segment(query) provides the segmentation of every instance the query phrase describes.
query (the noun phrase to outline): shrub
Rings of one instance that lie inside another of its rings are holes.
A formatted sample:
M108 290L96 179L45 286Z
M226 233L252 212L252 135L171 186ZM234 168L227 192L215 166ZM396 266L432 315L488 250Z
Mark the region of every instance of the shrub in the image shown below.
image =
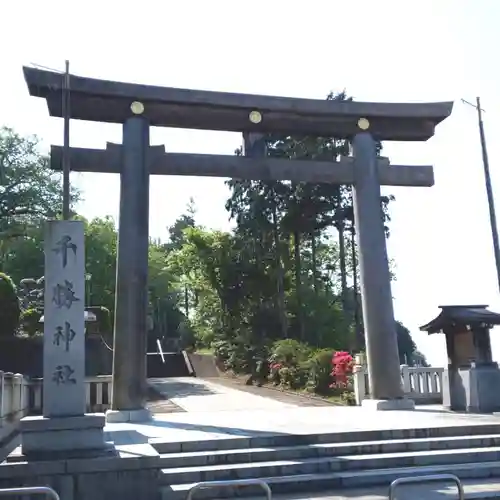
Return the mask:
M21 313L20 322L23 333L27 334L30 337L32 337L43 332L43 326L40 322L41 315L42 315L41 311L35 308L31 308L25 310Z
M196 337L195 333L192 328L187 317L186 319L180 322L178 329L180 333L180 344L182 348L189 352L194 352L196 345Z
M332 386L337 388L342 387L347 387L348 383L348 378L352 373L354 362L353 357L347 352L343 351L339 351L333 354L332 361L332 370L331 374L334 380Z
M333 381L332 376L332 364L333 350L329 349L323 349L314 353L309 360L309 369L307 387L310 391L321 394L326 394L328 391Z
M307 382L308 376L308 366L307 362L306 362L292 366L284 367L279 370L279 376L281 384L283 387L291 389L300 389L305 387Z
M224 362L228 359L229 353L228 355L229 345L226 341L217 341L212 344L213 351L215 356L217 360Z
M3 273L0 273L0 337L4 337L13 336L16 332L19 325L20 315L20 307L19 300L16 293L16 289L14 284L10 277Z
M354 392L350 391L344 391L341 395L341 399L346 405L351 406L355 406L356 404L356 400Z
M269 367L269 378L270 382L277 386L281 384L280 370L283 368L283 364L279 363L272 362Z
M247 346L241 342L231 342L224 340L213 342L214 354L218 363L223 363L225 370L229 370L235 373L247 373L251 371L251 365L254 352L251 347Z
M311 353L311 348L305 344L293 339L284 339L286 340L281 340L274 343L271 352L271 359L273 363L279 363L287 367L296 366L300 363L307 361Z

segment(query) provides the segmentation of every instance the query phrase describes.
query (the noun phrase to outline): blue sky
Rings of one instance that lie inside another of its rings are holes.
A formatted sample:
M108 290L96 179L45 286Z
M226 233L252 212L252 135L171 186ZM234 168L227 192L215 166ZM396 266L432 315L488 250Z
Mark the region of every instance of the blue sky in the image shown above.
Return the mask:
M435 165L436 186L432 188L390 188L397 199L393 206L389 254L396 262L397 281L392 285L396 316L410 328L416 342L433 364L442 365L446 358L443 338L418 333L418 327L436 315L440 304L483 303L500 312L475 112L460 103L460 98L482 97L495 196L500 197L498 126L495 119L500 110L500 77L496 55L500 44L500 2L493 0L377 0L334 0L284 1L280 0L224 1L185 0L128 2L88 0L69 9L67 1L16 0L3 6L0 39L2 50L0 89L3 99L0 122L24 134L37 134L46 146L62 143L62 121L49 117L43 101L29 97L22 75L22 65L32 62L63 70L65 58L70 60L72 73L91 77L186 88L324 98L329 91L345 89L358 100L405 102L457 100L452 116L437 128L436 136L425 144L385 143L384 152L395 163ZM199 223L211 228L229 228L224 203L228 193L222 179L155 177L151 186L151 236L165 238L167 228L184 209L191 195L197 202ZM179 130L153 129L152 144L164 144L169 151L231 154L241 141L238 134ZM118 214L119 186L117 176L73 173L72 181L84 190L85 200L79 209L88 217ZM102 148L107 141L121 141L120 126L72 121L71 145ZM500 331L491 335L495 358L500 360Z

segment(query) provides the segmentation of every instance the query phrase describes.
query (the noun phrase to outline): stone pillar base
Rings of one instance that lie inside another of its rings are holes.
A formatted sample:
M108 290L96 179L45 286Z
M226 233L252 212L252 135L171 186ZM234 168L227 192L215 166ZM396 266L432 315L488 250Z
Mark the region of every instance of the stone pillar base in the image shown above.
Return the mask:
M361 406L369 410L382 411L410 411L415 409L415 404L413 400L405 398L398 399L383 400L369 399L364 399Z
M108 410L106 413L106 423L120 423L135 422L133 423L147 422L152 420L152 414L149 409L143 408L144 409L130 410Z
M453 411L464 411L472 413L491 413L500 411L500 397L497 389L500 384L500 370L497 363L489 363L489 364L466 367L461 367L457 369L450 368L444 371L443 378L443 405L449 408Z
M115 449L104 441L104 430L105 419L103 414L86 414L81 416L48 418L39 416L29 416L20 420L21 442L21 451L24 456L51 456L55 454L67 457L72 456L92 455L112 452Z

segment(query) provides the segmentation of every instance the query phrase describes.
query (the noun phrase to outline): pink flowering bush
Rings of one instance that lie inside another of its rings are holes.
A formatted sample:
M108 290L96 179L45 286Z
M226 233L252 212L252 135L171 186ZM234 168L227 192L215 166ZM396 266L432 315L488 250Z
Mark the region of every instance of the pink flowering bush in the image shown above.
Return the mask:
M338 401L347 404L353 404L354 400L350 381L354 363L353 358L347 351L340 351L336 352L331 349L322 349L316 350L312 347L292 339L276 341L271 350L269 361L269 382L286 389L299 390L306 390L312 393L334 398Z
M353 369L354 361L353 357L347 352L343 351L335 352L332 358L332 370L331 375L334 381L331 385L332 388L345 388L348 386L349 378L352 374Z

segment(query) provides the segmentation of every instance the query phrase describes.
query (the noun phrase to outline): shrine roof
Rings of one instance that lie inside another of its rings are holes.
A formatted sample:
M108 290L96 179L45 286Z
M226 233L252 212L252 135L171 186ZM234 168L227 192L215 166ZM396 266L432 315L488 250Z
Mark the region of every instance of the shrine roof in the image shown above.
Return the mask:
M442 333L445 328L457 325L478 325L482 324L491 325L500 325L500 314L491 311L487 309L488 305L452 305L448 306L439 306L441 310L440 314L430 322L418 328L422 331L426 331L430 334L437 333Z
M330 137L349 138L360 131L357 124L360 118L367 118L370 123L370 132L379 140L425 141L434 135L435 126L449 116L454 102L420 103L383 103L279 97L163 87L87 78L71 75L69 79L70 95L70 117L74 119L113 123L122 123L132 116L130 106L133 101L140 101L144 106L144 114L153 126L243 132L257 132L269 134L295 134ZM51 116L62 117L63 74L24 66L24 75L31 96L45 98ZM260 123L252 123L249 118L251 111L258 111L261 115Z

